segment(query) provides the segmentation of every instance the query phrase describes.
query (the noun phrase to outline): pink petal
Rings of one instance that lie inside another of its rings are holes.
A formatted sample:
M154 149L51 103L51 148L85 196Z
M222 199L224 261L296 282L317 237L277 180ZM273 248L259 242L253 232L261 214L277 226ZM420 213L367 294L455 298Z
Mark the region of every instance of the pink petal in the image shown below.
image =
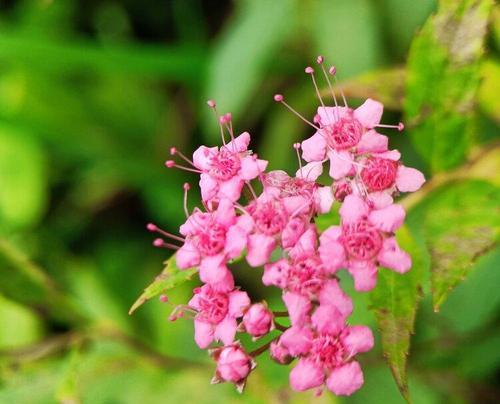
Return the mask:
M305 165L296 172L296 176L297 178L301 178L308 181L314 181L322 174L323 170L323 163L319 161L314 161Z
M317 112L318 117L319 115L321 125L324 126L335 123L338 119L350 115L351 111L353 111L349 108L343 107L318 107Z
M244 184L244 182L239 176L235 176L230 179L219 184L218 196L221 198L225 198L231 201L236 201L240 198L242 189Z
M340 268L345 265L345 251L343 245L339 241L342 231L339 226L332 226L325 230L320 237L320 246L318 250L320 257L325 269L330 273L335 273Z
M317 235L315 226L310 226L300 237L296 244L294 246L288 253L291 258L296 259L303 257L307 257L314 254L316 249L317 239Z
M219 202L215 217L216 217L217 223L227 228L232 225L236 222L236 217L234 205L230 200L225 199L221 199Z
M306 297L296 293L290 292L286 292L283 296L283 300L286 306L289 313L290 319L292 326L302 326L306 321L308 317L309 312L312 306L310 300Z
M368 215L369 209L367 205L361 197L352 194L345 197L344 201L339 210L340 215L342 219L343 223L351 223L356 222L364 218Z
M232 343L236 334L237 325L236 318L226 317L219 323L215 327L214 335L215 339L222 341L224 345L228 345Z
M334 198L331 187L327 186L321 186L316 189L314 194L315 204L315 208L318 213L323 214L328 213L331 209L331 207L335 199Z
M254 156L245 156L241 161L241 178L248 181L253 179L259 176L263 171L257 160Z
M346 329L347 333L342 337L342 342L347 351L349 356L353 356L357 354L369 351L373 348L374 344L374 339L373 334L370 328L366 326L351 326Z
M209 148L205 146L200 146L193 154L193 160L194 166L203 171L208 171L211 167L211 158L218 153L218 147L213 147Z
M358 362L354 361L338 367L334 368L331 372L326 382L327 387L336 395L343 396L348 396L352 394L362 386L364 382L363 374L360 366Z
M393 203L393 199L390 194L386 192L380 191L382 192L373 192L369 194L367 199L372 205L374 209L381 209L386 207L392 204Z
M294 196L290 196L282 198L282 201L285 206L286 210L289 215L293 215L306 214L309 210L311 205L311 201L305 197L301 195Z
M231 290L234 283L232 276L225 263L224 254L220 254L215 256L202 259L199 270L200 280L211 285L215 289L219 291L227 290Z
M257 267L262 265L269 261L270 256L276 245L276 241L273 237L262 234L251 234L248 239L248 250L246 258L249 265L253 267Z
M225 147L230 151L233 152L243 152L247 150L251 139L250 140L250 135L248 132L244 132L234 139L234 140L227 143Z
M244 311L249 307L251 302L249 297L247 293L239 290L236 290L229 293L228 298L229 296L229 301L228 312L231 317L237 318L242 316Z
M353 170L352 160L353 162L351 153L344 151L338 151L332 150L328 152L328 156L330 160L330 167L329 174L332 179L338 180L345 177Z
M406 213L404 209L401 205L397 204L393 204L381 209L374 210L370 212L368 219L372 224L380 230L387 232L393 232L400 227L401 227L404 221Z
M408 271L411 267L412 263L411 258L407 253L401 250L395 238L391 237L384 240L382 248L377 257L380 265L393 270L400 273L404 273Z
M186 269L191 268L197 266L200 262L201 258L199 253L197 249L193 244L189 242L185 242L185 244L177 251L176 255L176 260L177 266L181 269Z
M280 343L282 343L284 347L286 347L292 356L296 356L307 353L310 350L313 337L312 331L308 328L303 328L292 326L284 332L280 338Z
M352 314L353 308L353 304L351 298L341 289L337 280L331 279L326 282L323 287L320 293L319 297L320 305L328 305L336 307L345 319Z
M209 323L196 319L195 318L194 323L195 334L194 336L196 344L202 349L206 348L210 345L214 338L213 325Z
M283 231L281 237L282 248L290 248L294 246L297 242L306 229L306 225L303 218L297 217L290 220L289 221Z
M423 174L418 170L400 165L398 168L396 176L396 186L400 192L413 192L418 190L425 182L425 178Z
M263 284L267 286L271 285L276 286L280 288L285 288L287 284L288 271L290 267L286 259L282 259L270 264L266 264L264 268L264 273L262 279Z
M397 161L400 159L401 155L401 153L397 150L392 150L388 151L381 153L374 154L375 157L377 157L395 161Z
M380 103L369 98L359 107L354 111L354 118L358 120L365 128L372 128L379 124L383 113L383 104Z
M317 132L313 136L303 141L301 145L302 151L302 157L305 161L309 162L316 161L321 161L325 159L327 147L326 141L323 135Z
M378 133L374 130L369 130L361 137L360 141L357 146L357 151L360 153L367 153L365 152L375 153L384 152L388 150L388 137L384 135Z
M199 184L201 191L202 199L205 201L211 200L216 196L218 188L218 182L212 177L206 173L201 173L200 176Z
M348 272L353 276L354 280L355 290L359 292L364 292L372 290L375 287L377 279L377 267L370 261L353 261L349 263Z
M311 361L306 359L300 359L296 366L291 370L289 378L291 388L296 391L304 391L322 385L325 377L322 368Z
M239 257L241 255L247 244L247 232L242 228L236 225L230 227L227 232L226 235L225 249L224 250L227 255L227 257L231 259Z
M311 320L317 331L321 333L326 333L334 335L338 334L343 328L345 324L345 318L339 310L335 306L331 305L320 305L315 311L311 318Z

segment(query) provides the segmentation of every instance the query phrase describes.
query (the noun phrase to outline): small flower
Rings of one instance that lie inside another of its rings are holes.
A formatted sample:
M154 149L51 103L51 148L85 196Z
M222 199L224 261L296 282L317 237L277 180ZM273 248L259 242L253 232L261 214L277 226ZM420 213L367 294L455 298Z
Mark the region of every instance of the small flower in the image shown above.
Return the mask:
M248 375L256 366L256 364L250 355L247 354L240 343L236 342L232 344L212 351L212 356L215 360L217 365L215 375L211 383L228 382L234 383L240 393L243 391Z
M266 304L262 303L256 303L251 306L245 313L243 317L243 324L246 332L255 338L258 338L263 336L270 332L274 328L273 319L273 315L271 311Z

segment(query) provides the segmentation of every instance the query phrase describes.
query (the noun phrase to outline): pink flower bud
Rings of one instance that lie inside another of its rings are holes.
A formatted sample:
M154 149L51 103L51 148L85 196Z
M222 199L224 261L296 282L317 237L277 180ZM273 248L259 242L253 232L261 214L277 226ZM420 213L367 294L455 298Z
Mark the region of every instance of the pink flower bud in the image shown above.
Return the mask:
M351 194L352 193L352 189L351 185L347 182L343 180L339 180L341 181L337 181L332 185L332 189L334 197L337 201L342 202L343 202L346 196Z
M257 303L252 305L248 310L243 317L243 322L246 332L254 337L260 337L268 333L272 329L273 323L273 314L265 304L261 303Z
M239 344L236 343L229 346L226 346L216 353L215 358L217 363L216 376L220 379L227 382L231 382L236 384L244 381L254 366L252 358L247 354Z
M277 102L279 102L283 101L284 98L283 95L279 94L275 94L274 96L274 100Z
M282 345L279 341L273 341L270 346L270 355L273 360L280 364L289 364L293 359L289 352L287 348Z

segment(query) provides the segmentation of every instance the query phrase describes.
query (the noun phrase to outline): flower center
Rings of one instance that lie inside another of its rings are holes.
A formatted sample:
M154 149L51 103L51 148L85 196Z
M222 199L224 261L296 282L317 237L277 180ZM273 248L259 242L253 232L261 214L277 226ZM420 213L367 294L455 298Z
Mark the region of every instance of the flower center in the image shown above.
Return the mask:
M210 291L200 298L199 304L200 308L199 316L203 319L213 324L217 324L223 320L227 315L229 303L227 295L210 290Z
M197 246L202 254L206 256L212 256L217 254L223 250L225 246L226 236L226 229L218 223L207 223L206 227L203 228L195 237L195 241Z
M331 148L338 150L348 149L358 144L362 135L362 126L357 120L351 117L344 117L333 123L322 128L322 132L325 134L327 143Z
M320 335L314 339L310 353L310 358L317 364L330 370L340 365L344 362L345 350L343 345L336 336L326 334L324 335Z
M324 274L321 260L315 256L306 258L294 263L290 268L288 275L288 287L293 291L304 295L315 296L320 290L324 282Z
M218 153L213 155L210 162L210 175L220 180L225 181L230 179L235 176L238 172L241 166L240 158L237 154L230 151L224 148L222 148Z
M398 164L396 161L380 158L371 158L366 161L365 166L361 172L361 178L370 191L380 191L389 188L394 184L396 176Z
M382 245L382 237L377 229L365 220L361 220L361 221L343 226L343 241L344 247L349 256L357 260L369 260L377 255Z
M286 182L285 182L281 188L281 195L279 195L283 197L294 196L299 196L299 195L312 198L312 195L314 191L314 183L300 178L291 178Z
M283 204L278 199L264 202L258 201L249 206L249 211L252 216L259 231L268 235L275 235L283 230L287 222L287 215Z

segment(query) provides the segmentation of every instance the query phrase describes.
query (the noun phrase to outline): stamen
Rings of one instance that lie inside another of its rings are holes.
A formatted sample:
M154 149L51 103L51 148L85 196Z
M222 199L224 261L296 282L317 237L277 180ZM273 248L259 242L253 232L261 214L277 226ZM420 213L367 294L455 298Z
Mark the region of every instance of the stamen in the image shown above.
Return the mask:
M177 163L173 160L168 160L165 162L165 166L168 168L172 168L174 167L185 171L192 172L199 174L203 173L202 172L202 171L188 167L183 166L176 164Z
M310 74L312 79L313 85L315 89L316 94L323 108L325 108L324 102L323 101L319 90L315 79L314 70L312 67L309 66L305 68L305 72L308 74Z
M257 197L256 193L253 187L250 182L251 181L247 181L246 183L251 193L253 198L254 198L256 201Z
M386 128L391 128L396 129L400 132L403 131L405 126L404 126L403 122L399 122L398 125L393 125L381 124L375 125L375 127Z
M184 183L183 187L184 191L184 211L187 219L188 218L190 217L187 203L188 192L190 188L190 186L188 183Z
M218 113L217 110L215 101L211 100L208 100L207 103L208 106L213 110L218 124L220 129L221 135L221 137L223 145L226 145L225 139L223 126L221 123L221 118Z
M163 294L159 297L160 302L165 303L167 303L169 300L167 295Z
M282 103L286 107L293 113L302 120L309 125L319 131L320 131L320 128L309 121L305 118L298 112L294 109L287 103L284 101L284 97L280 94L276 94L274 97L274 101Z
M324 60L322 56L318 56L317 60L318 64L320 64L325 78L327 82L331 95L334 101L335 107L339 107L338 106L337 98L330 80L326 70L323 64L323 60ZM334 71L333 75L334 73L335 75L335 69Z
M335 66L331 66L329 70L330 75L332 75L333 76L336 83L337 85L338 83L338 81L336 75L336 68ZM348 107L347 101L343 91L340 87L340 91L344 104L345 107Z
M167 232L160 228L154 224L153 223L149 223L146 227L148 231L152 232L156 232L163 235L163 236L179 241L183 242L186 240L183 238Z
M302 164L299 151L301 147L301 144L299 143L294 143L293 146L296 152L297 157L299 166L299 170L300 170L301 177L303 177L302 168Z
M170 243L166 243L163 239L159 238L158 238L153 241L153 246L159 248L163 248L177 250L181 247L178 246Z
M172 156L177 154L180 157L185 161L193 166L194 166L194 164L192 160L185 156L182 152L178 151L175 147L171 147L170 149L170 153Z

